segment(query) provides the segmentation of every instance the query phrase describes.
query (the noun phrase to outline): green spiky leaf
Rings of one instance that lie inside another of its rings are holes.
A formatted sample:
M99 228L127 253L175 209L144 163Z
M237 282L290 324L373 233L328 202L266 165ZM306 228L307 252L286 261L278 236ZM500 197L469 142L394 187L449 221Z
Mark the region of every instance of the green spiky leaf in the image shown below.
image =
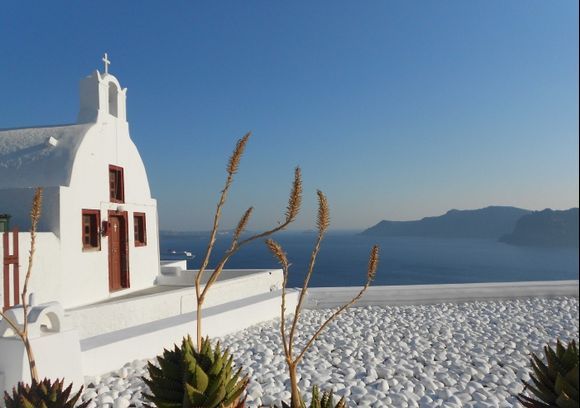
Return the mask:
M83 387L74 395L71 398L72 384L63 389L64 379L56 380L53 384L50 379L45 379L40 382L32 381L31 385L20 383L13 390L11 395L5 392L4 399L6 408L73 408L76 406L79 408L84 408L88 406L91 401L86 401L78 405Z
M579 408L578 376L579 362L578 349L575 340L564 346L558 339L555 349L549 346L544 347L545 362L533 353L531 362L532 368L531 383L526 383L525 391L532 392L533 398L522 393L516 397L525 408L545 408L549 407L570 408Z
M340 399L338 403L334 405L334 396L332 391L326 391L320 394L319 388L315 385L312 389L312 395L311 402L308 408L347 408L346 400L344 397ZM292 406L288 403L283 401L281 408L289 408ZM301 408L306 408L306 406L303 399L300 402Z
M222 350L221 345L217 344L213 348L208 338L202 340L200 352L194 346L192 340L189 336L182 340L181 347L176 346L172 351L165 350L162 356L158 357L158 367L153 364L148 364L149 378L144 378L145 383L149 386L151 394L144 393L145 398L160 408L174 408L178 407L189 408L242 408L245 400L241 397L247 386L248 378L241 376L241 369L233 373L233 358L227 350Z

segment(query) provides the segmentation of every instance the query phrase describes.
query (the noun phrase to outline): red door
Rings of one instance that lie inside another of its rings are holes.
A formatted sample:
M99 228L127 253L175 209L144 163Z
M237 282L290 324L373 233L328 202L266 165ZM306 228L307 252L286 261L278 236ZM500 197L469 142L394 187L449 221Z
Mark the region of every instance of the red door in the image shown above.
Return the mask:
M129 287L128 260L127 247L127 220L126 213L118 215L109 214L109 285L110 291L116 291Z

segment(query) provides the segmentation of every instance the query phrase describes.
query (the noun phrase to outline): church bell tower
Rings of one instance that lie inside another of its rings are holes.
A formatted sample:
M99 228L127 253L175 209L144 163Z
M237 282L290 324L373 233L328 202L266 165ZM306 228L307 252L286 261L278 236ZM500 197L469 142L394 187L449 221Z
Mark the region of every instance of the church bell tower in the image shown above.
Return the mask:
M104 63L104 73L95 70L92 74L82 80L80 84L80 109L77 121L79 123L91 123L114 120L126 123L126 96L127 88L121 88L120 84L116 77L109 73L109 68L110 62L106 52L102 59Z

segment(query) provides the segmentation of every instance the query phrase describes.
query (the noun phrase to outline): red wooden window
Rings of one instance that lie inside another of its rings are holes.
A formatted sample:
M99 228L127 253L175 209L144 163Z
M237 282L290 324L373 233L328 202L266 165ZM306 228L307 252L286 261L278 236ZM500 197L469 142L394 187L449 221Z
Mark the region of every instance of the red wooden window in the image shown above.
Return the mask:
M100 210L94 210L82 209L82 242L84 250L100 250L100 237L99 233L100 217Z
M111 202L124 203L124 172L123 168L117 166L109 165L109 182L110 200Z
M146 217L145 213L135 212L134 215L134 236L135 246L144 246L147 244L146 227Z

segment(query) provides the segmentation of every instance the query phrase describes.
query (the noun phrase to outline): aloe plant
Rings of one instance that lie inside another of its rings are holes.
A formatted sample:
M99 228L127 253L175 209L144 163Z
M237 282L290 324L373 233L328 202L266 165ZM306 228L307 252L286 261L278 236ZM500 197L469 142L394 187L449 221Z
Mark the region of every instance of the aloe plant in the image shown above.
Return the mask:
M80 398L82 391L82 387L74 396L70 396L73 384L71 383L68 387L63 389L64 379L56 380L53 384L50 379L45 379L40 382L33 380L30 386L21 382L12 390L12 396L6 392L4 397L6 408L75 408L85 408L89 405L90 401L86 401L78 405L76 405Z
M244 406L245 399L241 397L246 388L249 378L241 376L241 368L234 372L233 363L233 357L229 354L228 350L222 351L219 342L213 349L208 337L202 340L201 349L198 353L189 336L182 340L181 347L175 345L173 350L164 350L163 355L157 357L159 367L149 362L148 367L149 378L143 378L152 393L143 395L158 408L240 408Z
M546 363L536 355L532 353L532 358L531 362L533 371L531 375L531 382L524 382L525 386L524 391L529 390L533 396L528 396L523 393L519 394L517 398L520 403L528 408L542 408L547 407L572 408L579 407L579 359L578 348L575 341L571 341L566 347L558 339L555 351L549 346L544 347Z
M312 390L312 399L309 408L347 408L346 399L343 397L339 400L337 404L334 404L334 396L332 391L325 391L321 395L317 386L314 386ZM292 408L288 403L282 402L282 408ZM302 401L300 402L301 408L306 408L306 404Z

